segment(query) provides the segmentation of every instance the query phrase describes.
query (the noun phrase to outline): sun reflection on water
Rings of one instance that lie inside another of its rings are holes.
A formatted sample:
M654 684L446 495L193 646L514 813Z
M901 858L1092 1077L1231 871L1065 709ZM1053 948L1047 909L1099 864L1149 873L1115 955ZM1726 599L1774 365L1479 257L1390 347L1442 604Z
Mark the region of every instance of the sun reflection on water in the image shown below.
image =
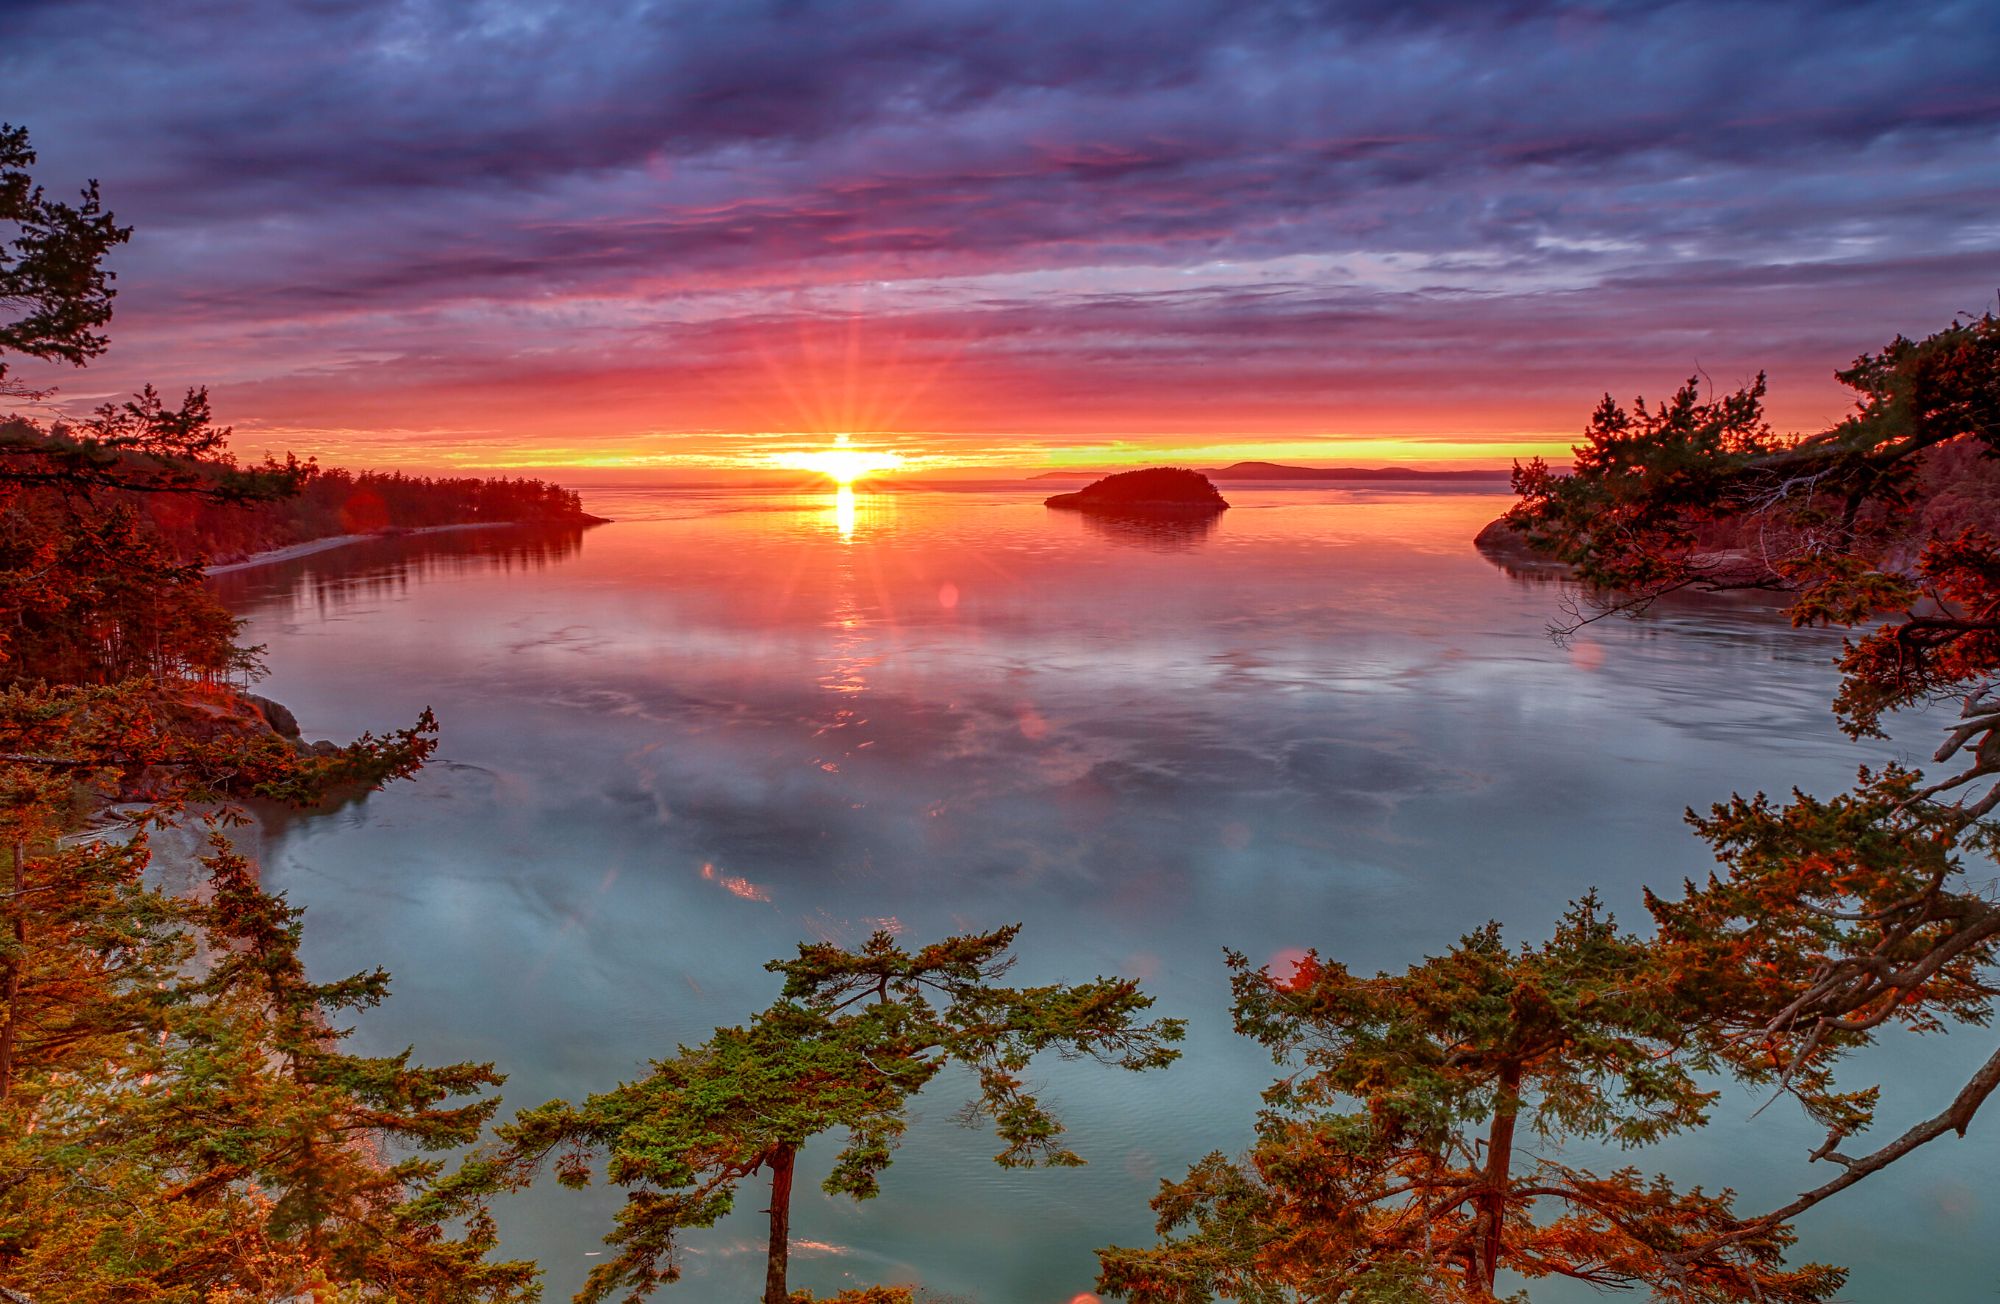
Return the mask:
M836 492L833 510L835 526L843 541L851 541L856 529L857 519L857 509L855 492L850 485L841 484Z

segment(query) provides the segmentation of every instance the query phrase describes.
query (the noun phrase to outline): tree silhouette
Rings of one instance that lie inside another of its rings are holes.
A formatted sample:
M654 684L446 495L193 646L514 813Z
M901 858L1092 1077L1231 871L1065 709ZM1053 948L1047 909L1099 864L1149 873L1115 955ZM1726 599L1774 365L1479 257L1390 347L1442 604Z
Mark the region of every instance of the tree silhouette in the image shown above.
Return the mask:
M87 184L76 206L51 200L27 170L37 161L25 129L0 123L0 223L12 227L12 237L0 243L0 307L14 314L12 320L0 321L0 354L11 353L81 366L104 351L108 340L98 331L110 320L113 274L102 266L107 253L130 237L130 228L118 226L102 205L95 180ZM10 380L7 364L0 359L0 393L21 392Z

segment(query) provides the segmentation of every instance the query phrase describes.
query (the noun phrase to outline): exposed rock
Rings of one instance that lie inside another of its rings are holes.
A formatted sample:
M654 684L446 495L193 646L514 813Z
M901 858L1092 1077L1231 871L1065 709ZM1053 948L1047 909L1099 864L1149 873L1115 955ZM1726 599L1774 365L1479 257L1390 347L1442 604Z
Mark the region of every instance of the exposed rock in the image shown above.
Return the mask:
M1476 549L1489 561L1515 577L1558 578L1573 574L1573 566L1536 549L1504 516L1485 525L1472 540ZM1769 587L1776 578L1770 567L1746 549L1726 547L1691 552L1686 560L1703 574L1703 586L1715 589Z
M1476 534L1473 540L1474 546L1484 553L1493 554L1502 554L1521 559L1538 559L1547 560L1532 547L1521 533L1515 529L1507 517L1503 516L1492 520Z
M1484 558L1512 576L1533 579L1555 579L1571 573L1572 567L1535 549L1521 533L1504 516L1491 521L1475 535L1473 542L1476 549Z
M255 706L272 729L282 737L296 739L301 736L301 729L294 714L282 704L260 694L245 694L246 699Z

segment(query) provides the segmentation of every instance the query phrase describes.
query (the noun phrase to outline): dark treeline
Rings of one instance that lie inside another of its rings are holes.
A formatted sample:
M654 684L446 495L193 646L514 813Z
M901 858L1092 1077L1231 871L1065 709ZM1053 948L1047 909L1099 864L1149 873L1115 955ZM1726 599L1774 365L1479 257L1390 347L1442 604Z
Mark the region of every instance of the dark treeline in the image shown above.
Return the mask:
M234 621L201 586L201 567L320 538L475 524L587 525L600 520L585 513L576 492L538 480L423 477L325 468L292 458L246 469L227 454L228 430L211 424L206 393L193 390L179 408L169 408L150 389L124 405L108 405L85 423L44 427L20 416L0 420L0 571L8 588L11 654L0 661L0 685L34 680L107 684L136 675L217 680L249 670L247 655L233 645Z
M195 391L181 410L168 409L150 389L124 405L107 405L86 422L42 424L19 415L0 418L0 452L19 479L39 469L45 478L54 468L89 469L100 506L123 504L135 510L174 561L202 563L235 561L254 553L327 537L472 524L590 524L601 520L585 512L578 492L539 479L421 476L395 471L354 471L291 458L254 469L282 487L281 492L235 493L247 473L226 458L227 429L211 426L205 392ZM165 492L155 482L168 469L147 438L156 439L170 430L199 438L198 461L183 462L168 473L178 486L195 492ZM19 500L52 502L75 488L59 479L19 484Z
M413 476L401 472L355 471L307 464L299 472L297 493L281 500L221 511L184 498L152 500L146 504L149 520L181 558L223 562L236 560L254 553L331 536L471 524L588 524L599 520L584 511L578 492L537 479Z

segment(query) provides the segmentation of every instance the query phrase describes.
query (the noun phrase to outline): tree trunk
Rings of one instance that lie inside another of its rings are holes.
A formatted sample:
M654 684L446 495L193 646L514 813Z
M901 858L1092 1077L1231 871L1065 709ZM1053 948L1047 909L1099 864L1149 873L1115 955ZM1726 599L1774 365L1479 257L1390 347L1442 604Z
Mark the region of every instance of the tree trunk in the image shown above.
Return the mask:
M13 946L12 957L5 965L4 988L0 988L0 999L6 1003L4 1021L0 1021L0 1102L9 1097L14 1076L19 1019L18 1014L19 993L27 960L26 937L25 857L23 844L17 840L12 847L12 882Z
M765 1160L771 1174L770 1229L766 1284L762 1304L787 1304L789 1297L787 1282L789 1242L789 1217L796 1147L780 1146Z
M1496 1085L1495 1113L1488 1136L1488 1157L1483 1179L1484 1190L1477 1198L1478 1219L1473 1286L1480 1298L1495 1299L1497 1275L1504 1244L1504 1233L1513 1146L1519 1107L1518 1093L1522 1072L1518 1063L1503 1066Z

